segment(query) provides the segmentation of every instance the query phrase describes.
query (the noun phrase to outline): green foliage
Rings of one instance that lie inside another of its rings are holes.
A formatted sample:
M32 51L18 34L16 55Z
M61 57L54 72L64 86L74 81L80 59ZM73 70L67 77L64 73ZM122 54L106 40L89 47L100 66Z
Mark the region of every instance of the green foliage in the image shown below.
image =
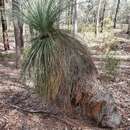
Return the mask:
M111 51L116 51L118 47L118 41L117 36L116 38L112 32L110 33L106 32L105 34L105 31L102 37L103 41L103 46L105 50L104 53L108 55L110 52Z
M118 49L118 42L112 42L109 46L110 50L115 51Z
M104 20L104 27L106 31L110 31L108 30L112 29L113 23L113 21L111 17L106 17Z
M115 58L113 53L109 52L106 56L105 61L105 71L107 75L114 76L117 74L117 69L120 61L119 60Z
M78 28L78 32L82 33L87 32L95 32L95 25L93 24L79 24Z
M6 53L0 53L0 59L2 60L7 59L5 58L11 59L15 58L15 54L13 53L10 54Z

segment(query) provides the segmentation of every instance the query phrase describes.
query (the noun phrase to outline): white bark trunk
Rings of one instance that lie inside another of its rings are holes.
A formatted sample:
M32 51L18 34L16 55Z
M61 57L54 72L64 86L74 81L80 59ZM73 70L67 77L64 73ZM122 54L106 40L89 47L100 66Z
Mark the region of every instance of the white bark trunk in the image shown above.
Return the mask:
M75 35L78 31L78 20L77 11L78 9L77 0L74 0L74 8L73 21L73 34Z
M99 0L99 3L97 15L97 25L96 29L97 37L99 36L99 32L100 22L100 13L102 2L102 0Z

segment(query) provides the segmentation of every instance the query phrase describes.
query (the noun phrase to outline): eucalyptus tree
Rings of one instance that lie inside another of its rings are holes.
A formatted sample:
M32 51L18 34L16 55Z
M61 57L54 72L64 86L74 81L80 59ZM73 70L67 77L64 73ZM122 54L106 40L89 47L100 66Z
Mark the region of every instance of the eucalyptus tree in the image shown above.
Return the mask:
M108 93L103 88L98 78L98 72L93 62L89 52L83 41L79 38L73 37L73 34L65 30L58 28L56 25L59 19L59 15L63 13L69 5L67 5L65 0L62 0L62 6L59 7L59 0L30 0L24 2L24 8L23 12L18 13L20 17L20 19L30 26L37 32L34 37L31 41L31 47L30 47L23 63L22 73L24 78L32 82L37 93L42 97L46 104L51 104L51 107L57 106L61 110L64 112L73 112L79 106L84 117L90 117L99 123L103 126L112 127L118 127L121 121L121 117L116 109L116 106L112 95Z
M104 20L106 8L107 1L105 0L103 2L103 6L101 19L101 31L99 32L103 32Z
M75 35L78 31L78 13L77 15L78 9L78 0L73 0L73 4L74 2L73 6L74 10L73 8L73 34Z
M16 68L19 68L21 63L20 64L21 59L21 55L23 47L24 47L23 32L23 26L22 22L17 18L20 17L15 15L16 10L18 12L20 12L20 0L12 0L12 5L13 19L14 30L15 40L16 55Z
M72 31L70 30L72 30L73 19L74 5L74 0L66 0L66 1L68 5L66 9L66 23L68 30Z
M99 35L99 31L100 23L100 15L102 4L103 0L99 0L99 2L97 14L97 25L96 29L97 37Z
M128 24L127 34L129 34L130 36L130 15L128 12L127 15L126 21L127 19L126 23ZM127 6L127 11L129 12L130 10L130 6Z
M8 33L7 26L6 13L5 4L5 0L0 0L0 6L1 20L2 26L3 38L3 42L5 51L10 49L9 44Z
M116 13L115 11L114 22L114 26L112 27L116 28L117 18L117 17L119 10L120 4L120 0L117 1Z
M68 23L68 28L72 33L73 31L73 35L75 35L78 31L78 13L77 15L78 9L78 2L80 1L76 0L69 0L68 3L68 8L67 10L68 14L67 18L68 17L67 23L68 21L67 25Z

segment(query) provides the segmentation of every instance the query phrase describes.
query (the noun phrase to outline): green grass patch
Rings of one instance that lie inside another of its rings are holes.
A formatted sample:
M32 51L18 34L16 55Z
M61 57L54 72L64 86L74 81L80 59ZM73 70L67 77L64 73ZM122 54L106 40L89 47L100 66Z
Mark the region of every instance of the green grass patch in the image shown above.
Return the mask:
M15 57L15 53L0 53L0 57L1 61L3 59L14 59Z

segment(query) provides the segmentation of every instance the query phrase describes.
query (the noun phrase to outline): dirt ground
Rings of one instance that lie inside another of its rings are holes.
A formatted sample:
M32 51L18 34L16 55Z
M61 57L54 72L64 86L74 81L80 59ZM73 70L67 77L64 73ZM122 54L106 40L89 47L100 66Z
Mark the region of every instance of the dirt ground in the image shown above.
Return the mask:
M19 80L20 76L20 74L19 70L15 69L15 59L13 58L4 58L0 59L0 112L0 130L50 130L54 129L59 130L66 130L68 127L68 130L74 129L89 130L110 130L106 128L99 128L94 122L89 119L88 120L84 120L77 116L73 117L66 116L62 114L52 114L48 112L43 111L44 109L40 99L36 94L29 90L27 86ZM130 81L128 80L121 80L117 83L113 82L106 84L106 86L110 92L111 91L113 94L119 109L123 117L121 128L115 130L129 130L130 128Z

